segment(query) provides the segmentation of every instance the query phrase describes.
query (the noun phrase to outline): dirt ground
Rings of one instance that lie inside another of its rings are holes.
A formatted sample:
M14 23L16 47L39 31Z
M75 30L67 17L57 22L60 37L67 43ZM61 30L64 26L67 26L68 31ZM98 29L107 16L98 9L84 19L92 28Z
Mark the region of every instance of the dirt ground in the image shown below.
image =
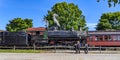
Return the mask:
M120 54L84 54L80 53L82 54L67 53L0 53L0 60L120 60Z

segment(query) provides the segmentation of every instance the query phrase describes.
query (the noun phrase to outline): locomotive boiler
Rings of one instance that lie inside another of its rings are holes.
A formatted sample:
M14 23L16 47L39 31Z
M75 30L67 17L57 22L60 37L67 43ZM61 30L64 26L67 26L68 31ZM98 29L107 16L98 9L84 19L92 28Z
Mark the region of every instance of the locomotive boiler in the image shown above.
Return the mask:
M78 31L72 31L58 30L54 30L52 31L48 31L49 44L50 43L54 43L58 44L56 43L61 44L59 43L64 44L72 44L73 46L74 42L82 40L82 39L85 40L85 36L87 36L87 33L86 32Z

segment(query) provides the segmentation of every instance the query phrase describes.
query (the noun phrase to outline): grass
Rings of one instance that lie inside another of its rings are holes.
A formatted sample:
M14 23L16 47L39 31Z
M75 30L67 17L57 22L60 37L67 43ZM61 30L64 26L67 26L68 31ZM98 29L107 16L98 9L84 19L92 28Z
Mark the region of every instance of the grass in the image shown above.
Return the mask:
M42 53L46 51L44 50L23 50L15 49L17 50L9 49L0 49L0 53Z

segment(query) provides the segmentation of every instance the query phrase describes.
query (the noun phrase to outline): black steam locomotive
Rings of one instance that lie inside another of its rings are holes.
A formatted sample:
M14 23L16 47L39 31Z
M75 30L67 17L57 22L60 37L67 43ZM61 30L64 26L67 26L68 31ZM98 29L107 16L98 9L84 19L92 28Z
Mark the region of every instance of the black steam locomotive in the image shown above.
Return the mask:
M27 33L23 31L15 32L0 32L0 45L5 46L9 46L13 45L20 46L33 46L34 44L39 46L40 45L46 45L57 44L61 44L59 43L63 44L67 44L70 43L70 44L76 41L85 41L84 37L88 35L87 34L86 32L74 31L67 31L59 30L56 30L52 31L44 31L44 34L42 35L33 35L27 34Z

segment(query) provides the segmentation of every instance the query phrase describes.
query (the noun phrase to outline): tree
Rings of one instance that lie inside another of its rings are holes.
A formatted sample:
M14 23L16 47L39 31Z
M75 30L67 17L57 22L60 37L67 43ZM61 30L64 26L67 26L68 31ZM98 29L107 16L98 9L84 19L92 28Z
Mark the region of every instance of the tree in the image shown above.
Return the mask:
M106 13L102 14L101 18L100 19L98 24L97 25L96 30L120 30L120 12L112 12L114 13L109 12L111 13Z
M48 14L44 17L46 21L47 19L49 26L47 27L51 27L55 25L52 16L53 18L53 14L57 14L58 15L57 19L59 22L61 26L60 25L59 29L64 29L68 30L73 27L76 31L77 30L81 27L83 30L87 30L85 18L86 17L82 15L82 11L77 7L79 6L72 4L74 3L69 3L69 4L65 2L60 2L62 3L57 3L50 9L52 10L48 10Z
M108 5L110 8L113 4L114 6L114 7L118 4L120 4L120 0L108 0ZM96 0L99 2L101 0Z
M29 28L33 26L32 19L24 19L18 18L14 18L14 19L9 21L9 24L6 25L6 30L12 32L16 32L20 30L27 30L25 29Z

